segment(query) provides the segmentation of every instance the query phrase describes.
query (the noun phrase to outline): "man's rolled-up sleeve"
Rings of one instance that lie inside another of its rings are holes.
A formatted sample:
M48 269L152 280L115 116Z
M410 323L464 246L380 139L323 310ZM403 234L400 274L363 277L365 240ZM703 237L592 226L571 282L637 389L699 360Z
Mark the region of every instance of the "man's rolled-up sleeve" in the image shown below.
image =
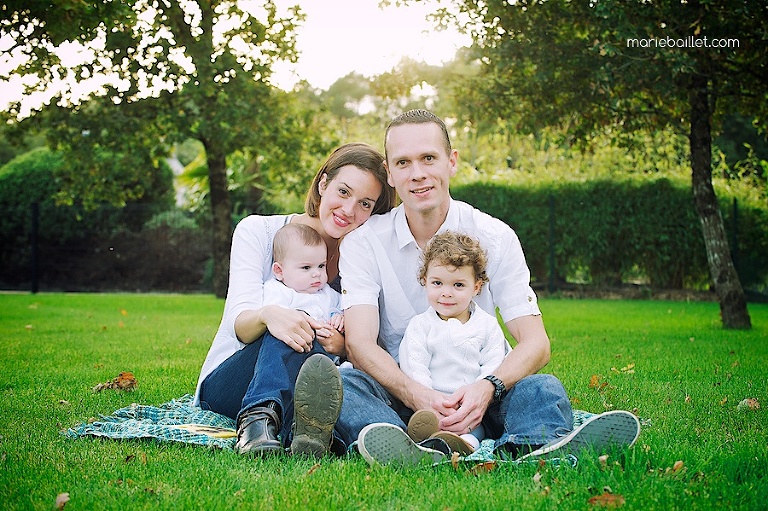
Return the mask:
M373 305L378 307L378 302L381 289L381 279L374 251L366 237L361 233L362 227L344 237L340 247L340 253L339 270L341 278L341 306L345 310L354 305Z

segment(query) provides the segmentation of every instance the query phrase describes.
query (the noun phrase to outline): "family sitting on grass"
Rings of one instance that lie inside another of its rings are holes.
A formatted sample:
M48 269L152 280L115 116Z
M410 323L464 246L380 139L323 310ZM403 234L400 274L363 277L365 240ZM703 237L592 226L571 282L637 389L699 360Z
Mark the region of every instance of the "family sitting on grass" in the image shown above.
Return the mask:
M539 372L549 362L550 346L519 239L507 224L449 196L449 181L457 170L458 152L452 148L445 122L427 110L411 110L393 119L385 133L385 157L366 144L346 144L333 152L315 176L302 214L246 217L236 226L232 242L229 288L221 324L201 371L194 403L237 420L237 452L259 456L283 451L316 457L358 451L369 463L418 464L425 460L440 462L455 452L466 456L487 437L504 457L518 459L634 444L640 425L635 415L620 410L592 416L575 430L569 398L559 379ZM511 350L496 319L497 310L516 344ZM403 203L395 208L395 190Z

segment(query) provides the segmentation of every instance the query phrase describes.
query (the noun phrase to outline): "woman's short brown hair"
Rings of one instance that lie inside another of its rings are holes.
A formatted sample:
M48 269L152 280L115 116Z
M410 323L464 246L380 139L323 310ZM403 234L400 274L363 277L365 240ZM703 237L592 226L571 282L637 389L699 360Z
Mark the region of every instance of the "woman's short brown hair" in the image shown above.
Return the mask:
M339 147L330 154L315 176L307 194L305 205L305 212L311 217L317 217L319 213L319 208L321 197L319 190L319 184L324 175L326 179L326 183L330 183L337 175L340 169L348 165L353 165L362 171L371 173L382 186L381 192L375 203L372 214L379 214L387 212L395 206L396 194L394 189L387 183L387 173L384 164L384 158L382 154L370 145L363 143L349 143Z

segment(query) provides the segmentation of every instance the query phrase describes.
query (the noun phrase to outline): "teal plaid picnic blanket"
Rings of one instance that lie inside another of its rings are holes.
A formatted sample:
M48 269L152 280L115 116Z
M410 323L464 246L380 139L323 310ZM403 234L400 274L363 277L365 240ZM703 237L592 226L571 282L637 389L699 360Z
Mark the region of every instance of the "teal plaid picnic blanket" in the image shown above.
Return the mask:
M207 446L224 449L232 449L236 441L235 421L225 416L192 405L192 396L188 394L158 406L151 406L134 404L116 411L110 416L101 416L100 420L80 424L63 432L66 437L74 439L89 436L116 439L130 439L151 438L160 441L170 441ZM461 461L472 462L500 461L494 450L494 442L491 438L482 441L479 449L470 455L462 458ZM594 414L579 410L573 410L573 427L576 428ZM576 458L571 455L561 460L548 460L557 463L576 464Z
M481 441L480 446L476 451L469 455L461 457L459 461L471 463L482 463L491 461L518 464L540 463L540 459L529 459L524 461L500 459L499 455L495 451L495 440L491 439L485 439ZM546 463L556 466L566 464L575 467L578 461L574 455L569 454L561 458L547 458ZM573 410L573 428L575 429L585 422L586 420L595 414L580 410ZM447 461L444 463L449 463L452 461Z
M91 436L121 439L153 438L162 441L171 441L208 446L225 449L232 449L236 441L235 421L225 416L192 405L192 396L188 394L159 406L150 406L134 404L116 411L110 416L101 416L100 420L80 424L65 431L65 436L72 438Z

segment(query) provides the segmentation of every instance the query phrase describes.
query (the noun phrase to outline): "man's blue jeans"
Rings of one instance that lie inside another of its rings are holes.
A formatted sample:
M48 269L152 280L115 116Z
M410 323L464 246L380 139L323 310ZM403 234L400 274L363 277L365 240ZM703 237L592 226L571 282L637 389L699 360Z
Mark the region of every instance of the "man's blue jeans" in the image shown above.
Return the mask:
M500 403L492 405L487 411L483 423L488 437L497 439L494 447L498 448L506 444L527 445L542 445L567 434L572 428L572 409L563 385L556 377L548 374L535 374L520 380L504 397ZM413 412L393 397L369 375L357 369L346 368L341 370L344 398L341 413L336 429L342 441L349 445L356 440L361 429L370 423L383 422L393 424L405 429L407 420Z
M282 412L282 428L280 433L284 445L289 445L294 414L294 389L299 370L308 357L316 353L327 354L319 342L314 342L310 353L298 353L267 332L262 337L231 356L217 368L204 380L200 390L200 408L211 410L234 419L243 411L273 401L279 405Z

